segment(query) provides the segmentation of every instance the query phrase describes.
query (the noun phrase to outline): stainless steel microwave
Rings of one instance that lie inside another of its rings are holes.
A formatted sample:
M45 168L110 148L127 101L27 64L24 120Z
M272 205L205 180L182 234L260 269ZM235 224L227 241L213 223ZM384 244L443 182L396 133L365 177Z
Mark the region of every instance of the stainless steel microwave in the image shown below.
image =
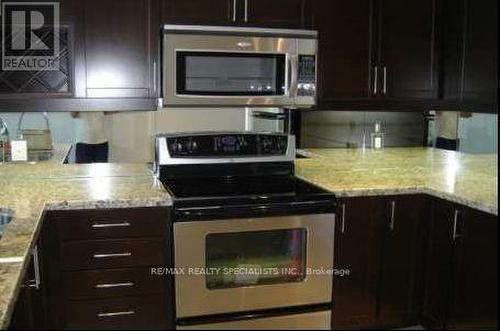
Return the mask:
M268 107L309 108L316 104L317 64L317 32L309 30L273 29L234 27L219 27L172 25L164 25L163 30L162 82L163 86L162 103L164 107Z

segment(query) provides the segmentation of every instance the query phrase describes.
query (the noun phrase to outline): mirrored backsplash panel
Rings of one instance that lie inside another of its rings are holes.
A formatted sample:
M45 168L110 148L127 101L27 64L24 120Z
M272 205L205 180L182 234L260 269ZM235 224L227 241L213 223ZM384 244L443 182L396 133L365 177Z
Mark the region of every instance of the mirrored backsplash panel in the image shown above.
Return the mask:
M302 113L301 140L301 148L371 148L371 134L375 129L375 122L380 121L384 135L384 145L387 147L398 147L423 146L427 135L424 113L416 112L361 112L339 111L311 111Z
M459 151L467 153L479 153L498 154L498 114L468 113L461 113L459 118L458 127Z

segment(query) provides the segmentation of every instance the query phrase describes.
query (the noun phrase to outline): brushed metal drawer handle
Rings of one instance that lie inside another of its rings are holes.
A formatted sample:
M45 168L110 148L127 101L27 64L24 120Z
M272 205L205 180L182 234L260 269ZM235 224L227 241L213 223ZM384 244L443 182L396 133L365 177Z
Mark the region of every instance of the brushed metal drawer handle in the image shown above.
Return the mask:
M129 315L134 315L135 313L135 311L131 310L130 311L108 312L110 313L98 313L97 315L99 318L108 317L124 316Z
M115 288L120 287L132 287L136 285L132 282L124 282L122 283L113 283L97 284L95 287L95 288L100 289Z
M102 254L95 254L92 256L96 259L108 258L121 257L128 257L132 255L132 253L128 252L124 253L120 253Z
M131 224L128 222L121 222L119 223L94 223L90 226L93 228L97 228L98 229L103 228L122 227L129 227Z

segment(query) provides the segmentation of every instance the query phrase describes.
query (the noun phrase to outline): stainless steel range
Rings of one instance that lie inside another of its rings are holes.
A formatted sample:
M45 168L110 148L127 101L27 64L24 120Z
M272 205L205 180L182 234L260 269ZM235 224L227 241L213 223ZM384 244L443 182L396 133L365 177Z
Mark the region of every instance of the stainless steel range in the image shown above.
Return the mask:
M292 135L239 132L221 133L208 133L161 135L156 137L156 170L160 179L173 198L174 257L176 270L184 270L175 276L176 323L178 329L330 329L331 323L332 279L335 216L335 196L294 176L295 141Z

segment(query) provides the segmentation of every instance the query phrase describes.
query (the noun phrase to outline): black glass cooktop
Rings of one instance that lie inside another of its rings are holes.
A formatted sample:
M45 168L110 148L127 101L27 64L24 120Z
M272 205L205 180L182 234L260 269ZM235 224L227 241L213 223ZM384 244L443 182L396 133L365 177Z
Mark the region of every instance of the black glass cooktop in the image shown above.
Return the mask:
M253 176L251 177L209 178L189 178L170 180L164 181L164 185L174 199L174 205L183 206L198 206L217 205L240 204L250 204L300 202L328 199L334 198L333 194L325 190L293 176L263 176L257 177Z

